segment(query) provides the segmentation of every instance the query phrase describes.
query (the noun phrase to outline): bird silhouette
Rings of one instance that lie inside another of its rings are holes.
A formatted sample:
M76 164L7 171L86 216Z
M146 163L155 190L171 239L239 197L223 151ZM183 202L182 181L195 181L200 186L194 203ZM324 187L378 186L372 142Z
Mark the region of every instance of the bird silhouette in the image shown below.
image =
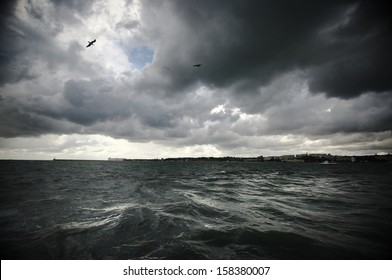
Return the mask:
M202 66L202 64L194 64L193 67L198 67Z
M96 39L94 39L94 40L90 42L91 41L88 41L88 45L85 47L87 48L93 45L96 41Z

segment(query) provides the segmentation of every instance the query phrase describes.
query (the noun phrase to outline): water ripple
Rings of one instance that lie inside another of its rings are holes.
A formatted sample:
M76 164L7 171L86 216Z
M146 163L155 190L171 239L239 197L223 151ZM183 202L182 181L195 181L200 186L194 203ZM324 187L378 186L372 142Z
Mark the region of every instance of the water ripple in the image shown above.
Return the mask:
M22 162L14 161L2 166L1 172L0 245L4 248L1 252L2 259L194 259L390 259L392 227L392 174L390 165L352 164L335 166L330 168L314 164L195 162L182 163L174 162Z

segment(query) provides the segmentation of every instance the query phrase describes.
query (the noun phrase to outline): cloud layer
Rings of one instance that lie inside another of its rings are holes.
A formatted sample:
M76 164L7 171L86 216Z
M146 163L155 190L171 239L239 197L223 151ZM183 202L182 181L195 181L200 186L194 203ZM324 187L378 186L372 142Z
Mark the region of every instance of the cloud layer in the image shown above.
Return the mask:
M242 155L312 151L347 153L391 152L392 94L392 81L389 77L392 45L391 20L383 3L376 1L218 1L157 1L101 1L21 0L2 2L0 26L0 136L3 150L10 148L10 139L56 135L103 135L126 140L130 143L153 143L169 150L203 147L205 152L227 155ZM86 49L87 40L98 39L94 46Z

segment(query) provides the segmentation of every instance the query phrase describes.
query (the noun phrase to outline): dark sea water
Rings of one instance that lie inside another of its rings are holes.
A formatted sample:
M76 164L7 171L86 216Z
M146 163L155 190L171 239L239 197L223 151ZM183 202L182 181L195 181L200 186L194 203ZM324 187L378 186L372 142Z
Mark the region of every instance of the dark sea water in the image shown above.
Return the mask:
M186 162L149 161L143 162L78 161L0 161L0 233L1 259L391 259L392 215L392 165L375 163L326 165L307 163Z

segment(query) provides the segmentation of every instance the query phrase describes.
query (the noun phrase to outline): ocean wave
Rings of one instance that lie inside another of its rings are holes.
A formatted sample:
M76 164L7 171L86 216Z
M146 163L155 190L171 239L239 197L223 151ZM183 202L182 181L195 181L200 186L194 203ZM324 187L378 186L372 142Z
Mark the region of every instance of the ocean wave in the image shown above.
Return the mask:
M392 192L390 185L392 179L389 167L368 165L344 165L332 168L323 168L315 164L233 163L218 162L214 163L193 162L185 164L165 162L124 162L112 164L107 162L14 162L9 173L5 165L1 192L0 225L1 259L213 259L389 259L392 230ZM15 170L24 169L21 177Z

